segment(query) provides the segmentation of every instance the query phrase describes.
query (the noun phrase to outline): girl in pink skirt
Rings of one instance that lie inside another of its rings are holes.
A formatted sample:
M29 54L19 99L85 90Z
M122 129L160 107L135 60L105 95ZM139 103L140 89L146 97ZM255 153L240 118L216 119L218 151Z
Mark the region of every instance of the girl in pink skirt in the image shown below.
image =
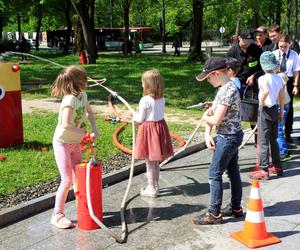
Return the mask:
M159 175L160 171L159 162L173 155L173 148L168 128L164 118L165 97L163 97L164 85L163 79L159 72L155 70L151 70L143 73L142 77L143 95L139 103L139 113L133 113L133 119L140 124L137 135L136 144L135 159L145 159L147 171L148 187L142 188L140 193L142 196L155 197L159 196Z

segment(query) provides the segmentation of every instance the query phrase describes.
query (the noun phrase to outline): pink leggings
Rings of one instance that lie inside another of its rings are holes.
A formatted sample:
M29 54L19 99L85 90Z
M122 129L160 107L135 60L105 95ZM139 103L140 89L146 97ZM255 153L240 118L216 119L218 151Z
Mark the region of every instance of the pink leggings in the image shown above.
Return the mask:
M58 189L56 194L55 205L55 213L64 213L64 208L68 193L70 188L72 184L73 177L75 177L75 165L81 163L82 159L82 154L80 144L73 144L63 143L53 140L53 146L56 163L58 167L60 174L61 178L61 182Z

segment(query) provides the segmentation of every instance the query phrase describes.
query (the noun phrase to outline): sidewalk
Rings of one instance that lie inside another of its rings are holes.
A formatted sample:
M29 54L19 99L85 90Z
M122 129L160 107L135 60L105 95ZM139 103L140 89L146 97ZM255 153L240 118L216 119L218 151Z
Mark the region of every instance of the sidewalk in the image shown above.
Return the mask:
M161 173L161 196L157 199L139 197L139 190L146 180L143 174L134 176L129 196L130 202L127 208L126 218L128 222L128 241L124 244L119 244L113 239L105 234L102 229L91 231L82 231L77 229L61 230L51 226L49 222L52 209L6 227L0 230L0 250L13 249L59 250L76 249L92 250L97 249L210 249L248 249L243 245L230 237L230 232L242 230L244 221L225 217L223 224L210 226L198 226L191 223L193 216L206 211L209 200L209 186L207 178L208 167L211 159L212 151L204 150L170 163L164 167ZM298 249L300 242L300 184L300 142L295 139L296 145L291 149L292 160L284 164L285 171L284 177L278 178L274 176L267 181L260 181L267 231L282 239L281 243L260 249ZM104 223L117 234L121 233L119 210L128 181L124 181L103 189ZM252 142L240 151L240 162L243 186L243 207L246 208L252 182L249 178L249 173L255 165L255 148ZM76 221L76 208L75 201L66 204L66 215ZM293 137L300 137L300 112L296 112ZM230 196L228 178L224 177L224 184L225 188L223 205L227 204Z

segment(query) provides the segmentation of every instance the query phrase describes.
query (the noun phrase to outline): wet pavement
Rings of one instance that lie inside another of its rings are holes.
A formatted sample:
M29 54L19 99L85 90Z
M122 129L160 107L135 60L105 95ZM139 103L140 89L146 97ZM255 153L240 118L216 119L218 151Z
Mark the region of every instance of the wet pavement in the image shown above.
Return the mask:
M206 212L209 201L208 167L210 163L212 152L206 149L186 157L179 159L164 166L161 172L160 189L161 194L158 199L140 197L139 191L146 182L145 174L141 174L134 177L129 195L130 202L127 208L126 216L129 233L127 243L119 244L102 230L85 231L75 228L67 230L58 229L49 224L52 210L46 211L1 229L0 234L0 249L56 249L81 249L85 250L102 249L239 249L248 249L244 245L230 237L231 232L243 230L244 219L224 218L223 223L219 225L207 226L192 225L191 221L194 216ZM300 142L296 139L300 134L300 111L296 113L293 137L296 144L291 146L292 159L284 164L284 177L271 176L270 180L260 182L260 187L264 208L265 219L267 231L282 239L281 243L260 249L298 249L300 242L300 163ZM123 181L103 189L104 224L117 234L121 234L119 210L128 181ZM243 186L243 206L246 210L251 187L251 181L248 174L254 169L256 159L253 141L240 150L240 163ZM66 204L66 217L76 221L76 205L73 201ZM228 178L224 175L224 194L223 207L227 204L230 198L230 192Z

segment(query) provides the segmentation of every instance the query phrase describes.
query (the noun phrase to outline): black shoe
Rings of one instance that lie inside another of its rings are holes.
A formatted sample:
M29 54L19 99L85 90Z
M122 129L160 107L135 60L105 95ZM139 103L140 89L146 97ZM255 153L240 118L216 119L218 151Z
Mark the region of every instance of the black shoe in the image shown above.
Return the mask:
M233 217L237 218L244 217L244 215L242 207L234 208L232 208L231 204L229 204L223 209L221 209L221 212L222 216L227 217Z
M209 212L207 212L207 213L200 216L197 216L192 219L192 223L198 225L206 225L217 224L221 224L222 222L222 214L220 213L216 216Z

